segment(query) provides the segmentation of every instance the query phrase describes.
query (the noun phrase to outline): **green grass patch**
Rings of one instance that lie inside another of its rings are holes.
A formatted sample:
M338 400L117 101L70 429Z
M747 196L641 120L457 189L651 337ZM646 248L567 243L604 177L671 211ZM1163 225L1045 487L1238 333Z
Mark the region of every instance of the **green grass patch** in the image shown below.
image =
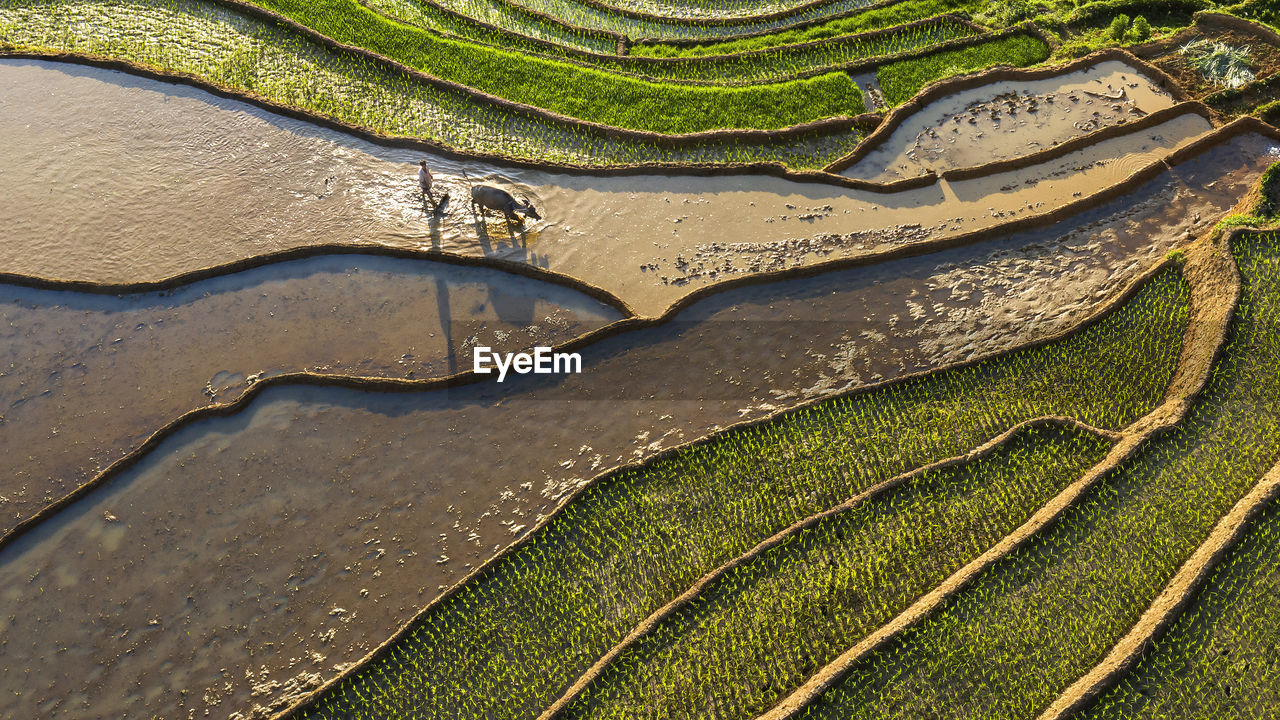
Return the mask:
M1038 38L1028 35L1017 34L968 47L934 53L885 65L877 71L877 81L889 106L899 105L912 97L928 84L949 77L999 65L1026 67L1046 60L1050 51L1048 45Z
M715 693L715 717L725 720L749 720L778 701L808 677L1001 539L1108 453L1112 443L1075 429L1031 428L989 456L966 465L930 472L852 509L826 518L722 577L620 657L564 713L566 720L655 716L694 719L707 717L708 691Z
M427 612L389 654L336 686L305 714L308 718L533 717L636 624L689 587L696 579L799 519L834 506L870 486L915 467L966 452L1024 419L1051 414L1074 416L1095 425L1114 428L1128 424L1158 404L1174 370L1186 321L1188 293L1179 273L1171 269L1158 275L1124 306L1082 332L1054 343L824 402L753 427L725 433L660 460L595 483L522 546L504 556L461 591Z
M803 714L804 718L938 717L999 719L1033 717L1093 665L1126 633L1218 521L1280 457L1280 337L1275 318L1280 315L1280 256L1273 236L1236 243L1234 249L1243 277L1243 295L1221 356L1187 417L1175 429L1147 442L1135 457L1104 479L1037 539L1003 559L933 615L851 670L843 680Z
M776 129L828 117L864 113L863 95L845 73L837 73L771 85L743 87L705 87L648 82L445 37L391 20L351 0L256 0L256 4L274 11L342 43L360 47L435 76L504 98L572 117L617 127L673 134L728 128Z
M904 0L894 4L865 11L849 17L837 19L816 25L746 38L685 45L653 43L632 45L630 52L634 55L657 57L696 57L744 52L827 39L891 27L950 12L972 11L982 7L983 3L972 0Z
M1079 717L1083 720L1135 720L1139 718L1249 720L1273 716L1280 704L1280 604L1275 599L1280 596L1280 503L1273 503L1251 526L1238 546L1228 554L1174 625L1154 645L1131 672Z

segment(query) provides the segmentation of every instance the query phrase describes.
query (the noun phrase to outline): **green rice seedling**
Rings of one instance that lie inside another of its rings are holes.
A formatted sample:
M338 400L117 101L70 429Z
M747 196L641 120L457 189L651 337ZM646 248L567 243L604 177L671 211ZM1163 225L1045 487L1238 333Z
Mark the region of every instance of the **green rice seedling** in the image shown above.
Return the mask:
M1280 336L1275 319L1280 311L1280 256L1273 235L1240 241L1233 247L1243 275L1243 294L1225 345L1207 386L1177 428L1146 443L1133 458L1105 478L1045 532L992 567L928 619L851 669L844 679L802 715L805 719L930 716L942 718L1033 718L1076 679L1092 668L1134 623L1219 520L1280 457Z
M1254 522L1238 546L1229 553L1174 624L1146 653L1137 666L1091 707L1078 715L1082 720L1126 720L1139 718L1248 720L1271 716L1280 705L1280 658L1275 651L1280 644L1280 577L1280 503L1274 503Z
M1251 67L1249 46L1237 47L1218 41L1201 39L1185 44L1179 48L1179 53L1187 57L1192 66L1211 84L1235 89L1256 79Z
M598 479L522 545L505 554L460 590L426 612L388 654L336 685L304 713L308 718L530 718L551 703L579 675L648 615L686 590L702 576L794 522L838 504L878 482L940 459L960 455L1023 420L1050 414L1075 416L1095 426L1118 428L1133 421L1160 403L1176 363L1187 316L1188 290L1179 273L1171 268L1156 275L1126 304L1083 331L1050 344L819 403L761 424L721 434L651 463Z
M733 689L718 695L713 716L724 720L753 718L858 641L991 546L1106 455L1111 443L1077 429L1031 428L991 455L962 466L929 472L843 512L832 515L721 577L611 664L562 715L567 719L643 717L651 713L667 718L708 718L707 696L717 688Z
M631 47L630 54L657 57L694 57L745 52L828 39L901 25L921 19L952 12L969 12L982 7L982 3L972 0L903 0L890 5L872 8L858 14L802 28L731 40L712 41L695 44L640 43Z
M972 27L949 18L938 18L882 34L841 36L822 41L816 45L765 48L752 54L721 57L702 56L679 59L671 62L657 62L641 57L577 53L550 43L535 43L528 39L520 40L519 49L546 57L561 57L569 61L605 71L651 81L670 81L693 84L744 85L784 81L837 70L852 63L920 48L958 38L974 36L977 32ZM413 0L363 0L366 4L391 18L425 27L429 21L416 11L417 3Z
M1049 48L1041 39L1028 35L1017 34L964 48L943 51L882 66L877 72L877 81L889 106L896 106L911 98L925 86L940 79L998 65L1029 66L1043 61L1049 57Z
M616 127L676 134L727 128L776 129L827 117L857 114L865 110L861 93L844 72L774 84L743 87L703 87L644 81L436 35L422 29L394 22L352 0L256 0L255 4L270 9L339 42L363 48L429 74L506 99L549 110L567 116Z
M813 0L767 0L763 2L748 0L601 0L600 4L617 8L625 12L635 12L677 19L732 19L749 18L767 14L793 11L798 7L809 4Z
M502 154L539 161L602 165L665 162L721 163L772 160L798 167L820 167L848 152L861 137L857 131L815 132L795 139L748 142L712 140L672 147L629 141L584 128L483 103L466 94L425 85L400 71L362 57L334 52L286 28L269 25L223 7L191 0L162 0L135 2L84 1L72 4L54 0L13 0L0 6L0 41L21 47L85 53L123 59L162 70L192 74L227 88L256 94L285 105L302 108L391 135L431 139L458 150Z
M738 36L766 32L847 15L873 4L874 0L839 0L810 6L801 11L781 17L759 20L744 16L741 20L715 24L693 23L684 18L661 19L635 16L575 0L520 0L516 3L509 0L487 0L496 3L517 4L550 16L577 27L612 32L635 38L671 38L702 39ZM459 7L486 0L437 0L451 7Z
M508 49L549 54L557 54L571 49L606 54L616 54L618 36L612 33L575 27L546 16L530 12L520 5L492 0L472 0L443 4L430 0L401 0L391 3L364 0L367 6L396 18L439 32Z

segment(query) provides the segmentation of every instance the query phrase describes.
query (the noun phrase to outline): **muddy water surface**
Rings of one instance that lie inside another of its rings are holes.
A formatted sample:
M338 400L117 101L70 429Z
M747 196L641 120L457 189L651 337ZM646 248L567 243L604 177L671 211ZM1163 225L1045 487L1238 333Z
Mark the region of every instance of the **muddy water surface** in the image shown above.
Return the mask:
M232 401L256 379L289 371L401 378L429 378L468 370L475 344L509 351L562 343L621 317L617 311L571 289L494 270L449 266L427 261L359 256L333 256L281 263L189 285L170 292L109 296L0 286L0 445L25 451L0 454L0 532L40 510L49 500L63 496L186 411L211 403Z
M584 350L584 374L560 379L519 379L443 392L387 394L299 388L273 388L241 415L200 423L173 437L139 466L0 554L0 585L4 598L0 715L61 717L225 715L270 707L359 657L446 585L523 532L573 486L613 466L811 396L991 352L1068 327L1191 234L1208 229L1280 152L1265 138L1246 136L1228 142L1110 204L1044 230L916 259L732 291L700 302L667 326L617 337Z
M1118 61L1106 61L1062 76L1026 82L998 82L954 93L931 103L911 115L873 151L841 173L846 176L880 182L898 180L936 171L977 166L988 162L1027 155L1110 126L1126 123L1173 105L1173 97L1136 68Z
M102 70L55 63L0 61L0 129L19 151L2 159L0 221L10 232L0 250L0 269L42 276L112 281L153 279L278 249L327 242L368 242L498 258L543 267L591 282L621 297L642 315L657 315L694 289L777 264L804 265L954 235L1049 211L1114 184L1119 176L1116 163L1091 167L1067 177L1044 181L1045 169L1034 167L986 178L892 194L853 191L836 186L755 176L693 177L646 176L605 178L497 168L479 163L429 158L441 188L455 198L446 216L436 219L421 206L414 177L419 153L382 148L197 91ZM471 215L464 201L474 181L502 185L531 200L545 219L522 227ZM1131 152L1145 146L1157 154L1188 139L1170 134L1158 146L1139 136Z

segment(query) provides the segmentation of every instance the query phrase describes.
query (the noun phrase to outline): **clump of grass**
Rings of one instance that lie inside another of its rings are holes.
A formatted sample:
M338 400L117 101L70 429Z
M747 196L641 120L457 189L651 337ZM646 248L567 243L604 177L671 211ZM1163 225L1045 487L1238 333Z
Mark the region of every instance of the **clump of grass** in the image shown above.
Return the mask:
M1205 80L1211 84L1231 88L1237 88L1255 80L1255 75L1250 64L1250 46L1238 47L1219 41L1200 39L1186 44L1179 48L1179 52L1187 58L1192 67L1198 71Z
M1115 41L1122 41L1128 31L1130 20L1129 16L1124 14L1118 14L1112 21L1108 30L1108 36Z
M1233 247L1243 278L1243 294L1225 345L1207 386L1178 427L1146 443L1136 456L1108 476L1032 542L1001 560L928 619L858 665L802 717L896 717L995 718L1033 717L1094 664L1127 632L1183 563L1206 538L1216 523L1280 457L1280 337L1274 322L1280 310L1280 256L1273 235L1264 240L1247 239Z
M928 84L947 77L997 65L1030 66L1045 60L1049 55L1049 46L1038 38L1023 34L1016 34L963 48L938 52L885 65L877 71L877 81L889 106L899 105L912 97Z
M1187 313L1187 287L1175 270L1160 273L1123 307L1082 332L1057 342L873 390L830 400L761 425L720 435L654 463L598 481L540 530L456 594L429 610L389 653L333 688L305 716L312 718L534 717L636 624L709 572L799 519L830 508L875 483L936 460L959 455L1023 420L1049 414L1075 416L1096 426L1121 427L1149 411L1162 398L1178 356Z

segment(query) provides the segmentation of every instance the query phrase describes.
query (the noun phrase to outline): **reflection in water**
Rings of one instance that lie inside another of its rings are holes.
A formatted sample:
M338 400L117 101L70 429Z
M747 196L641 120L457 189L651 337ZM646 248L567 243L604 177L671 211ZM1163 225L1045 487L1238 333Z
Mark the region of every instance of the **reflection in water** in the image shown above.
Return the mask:
M433 378L469 369L473 346L482 345L513 351L541 345L557 345L620 318L617 311L571 289L494 270L451 266L425 261L345 255L279 263L190 285L170 292L104 296L0 286L0 444L27 451L0 455L0 532L38 511L51 498L61 497L182 413L209 403L233 401L256 378L305 368L318 373L401 378Z
M1209 228L1273 159L1266 139L1244 135L1112 203L1041 231L920 258L727 292L698 303L667 326L621 335L584 349L582 376L517 378L440 392L387 394L297 387L271 389L242 414L189 427L120 478L0 554L0 582L10 614L0 618L6 662L0 664L0 715L65 717L201 715L210 704L218 715L273 704L361 656L445 586L532 526L568 489L610 467L805 398L986 353L1065 329L1191 234Z

